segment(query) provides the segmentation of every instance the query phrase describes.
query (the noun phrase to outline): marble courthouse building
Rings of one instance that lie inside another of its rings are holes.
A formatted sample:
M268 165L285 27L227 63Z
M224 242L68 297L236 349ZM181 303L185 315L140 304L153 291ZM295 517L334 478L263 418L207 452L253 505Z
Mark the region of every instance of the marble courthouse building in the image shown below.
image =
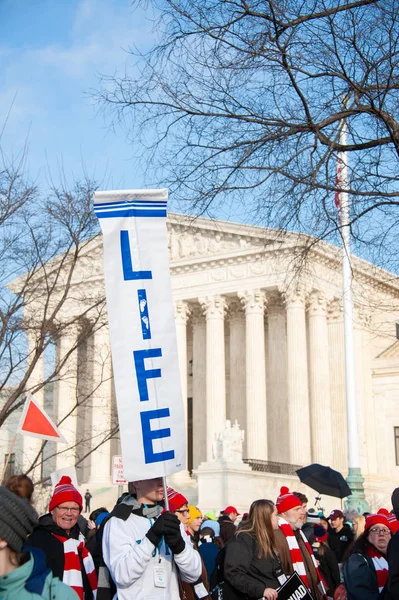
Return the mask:
M294 473L295 468L315 462L332 466L347 476L347 456L342 285L340 250L329 244L317 244L308 253L305 267L298 269L298 258L309 237L227 222L170 214L168 218L169 251L182 388L186 406L187 436L187 463L185 471L171 478L173 483L206 508L222 508L223 501L245 507L255 496L272 497L284 482L301 489ZM399 480L399 342L395 325L399 320L399 281L395 276L358 259L354 259L354 340L360 453L367 497L372 506L384 503ZM37 396L58 421L72 411L61 427L71 447L50 460L45 468L49 471L73 465L117 422L107 324L83 347L70 356L68 377L59 379L50 393L41 392ZM78 477L82 490L89 488L93 495L117 493L111 486L111 458L120 452L118 438L115 434L78 465ZM87 247L86 258L75 274L75 287L89 285L103 291L102 255L101 238L96 238ZM215 440L226 428L226 420L245 432L242 452L244 463L215 457ZM94 390L90 404L73 409L82 366L91 354L95 358L101 357L101 366L94 365L84 383ZM37 449L37 440L21 437L16 448L19 465L27 465ZM57 357L66 353L76 332L57 340ZM41 378L44 365L39 365L32 377ZM73 302L68 302L68 310L73 312Z

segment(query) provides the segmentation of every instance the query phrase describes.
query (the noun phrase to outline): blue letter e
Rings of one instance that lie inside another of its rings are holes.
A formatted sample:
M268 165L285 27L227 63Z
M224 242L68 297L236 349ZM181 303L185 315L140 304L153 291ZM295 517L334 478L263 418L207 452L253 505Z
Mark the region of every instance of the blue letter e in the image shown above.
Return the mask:
M150 424L151 420L164 418L170 416L170 412L168 408L159 409L143 412L140 414L141 420L143 444L145 461L146 464L157 462L161 462L174 459L175 454L173 450L155 453L153 449L153 440L170 437L171 433L170 428L167 428L155 430L151 430L151 426Z

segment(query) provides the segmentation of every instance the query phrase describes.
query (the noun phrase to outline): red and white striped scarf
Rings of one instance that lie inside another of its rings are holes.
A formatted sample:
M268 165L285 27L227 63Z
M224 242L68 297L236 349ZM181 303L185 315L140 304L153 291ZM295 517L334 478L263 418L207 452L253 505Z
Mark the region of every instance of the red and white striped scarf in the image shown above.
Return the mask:
M371 558L376 571L378 585L380 594L381 593L385 585L388 578L388 565L387 561L384 556L379 553L374 547L368 547L367 552L368 556Z
M77 594L80 600L84 600L84 592L80 556L91 588L93 592L93 598L96 599L97 591L97 577L93 560L91 555L84 545L84 538L80 532L78 540L71 538L67 538L59 535L53 534L64 546L64 563L63 582L74 590Z
M290 552L291 560L295 573L296 571L307 588L307 589L311 590L302 556L296 537L290 524L283 518L279 516L278 524L286 539ZM306 546L316 571L318 579L318 584L324 598L327 598L324 586L321 580L316 561L309 543L307 539L300 529L299 532Z

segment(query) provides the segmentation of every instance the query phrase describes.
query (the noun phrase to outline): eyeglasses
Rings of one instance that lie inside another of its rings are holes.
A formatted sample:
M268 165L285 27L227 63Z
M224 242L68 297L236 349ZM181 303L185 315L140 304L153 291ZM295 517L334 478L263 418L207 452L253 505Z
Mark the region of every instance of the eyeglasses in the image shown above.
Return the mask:
M374 527L369 529L370 533L385 535L391 535L391 534L390 530L383 528Z
M189 510L188 509L185 509L181 510L176 510L175 512L183 515L185 514L189 514Z
M80 509L78 508L73 508L62 506L57 506L56 508L62 513L70 512L74 514L78 514L80 513Z

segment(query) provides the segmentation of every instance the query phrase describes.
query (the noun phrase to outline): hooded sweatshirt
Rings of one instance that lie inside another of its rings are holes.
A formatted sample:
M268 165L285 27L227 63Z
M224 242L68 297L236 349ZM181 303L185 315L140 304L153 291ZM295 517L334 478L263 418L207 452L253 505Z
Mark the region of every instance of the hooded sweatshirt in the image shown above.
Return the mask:
M54 577L50 569L46 568L45 557L41 550L33 548L26 548L29 552L29 560L22 565L6 575L0 576L0 596L1 600L76 600L77 596L73 590L58 579Z

